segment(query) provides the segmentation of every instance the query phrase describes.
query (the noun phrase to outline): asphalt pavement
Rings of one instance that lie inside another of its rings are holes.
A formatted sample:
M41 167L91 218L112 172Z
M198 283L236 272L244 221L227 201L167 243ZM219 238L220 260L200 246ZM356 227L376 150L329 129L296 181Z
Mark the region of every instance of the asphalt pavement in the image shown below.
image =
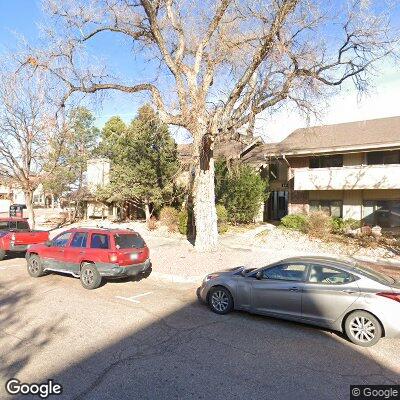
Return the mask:
M27 274L25 261L22 257L0 261L0 399L29 397L9 396L5 390L5 383L14 376L24 383L41 383L51 379L63 387L62 395L49 397L56 399L266 399L349 399L350 384L400 384L400 340L383 339L375 347L366 349L355 346L336 333L300 324L237 312L224 316L215 315L197 301L194 284L168 283L150 277L139 281L110 281L93 291L84 290L78 279L59 274L51 274L35 279Z

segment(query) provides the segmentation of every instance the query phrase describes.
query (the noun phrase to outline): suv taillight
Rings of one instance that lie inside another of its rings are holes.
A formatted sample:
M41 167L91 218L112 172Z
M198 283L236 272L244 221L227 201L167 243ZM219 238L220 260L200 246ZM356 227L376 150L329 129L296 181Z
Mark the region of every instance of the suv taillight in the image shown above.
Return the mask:
M110 262L116 263L117 261L118 263L118 254L113 252L111 253L109 253L109 258Z
M400 303L400 293L382 292L376 294L379 296L384 297L391 299Z

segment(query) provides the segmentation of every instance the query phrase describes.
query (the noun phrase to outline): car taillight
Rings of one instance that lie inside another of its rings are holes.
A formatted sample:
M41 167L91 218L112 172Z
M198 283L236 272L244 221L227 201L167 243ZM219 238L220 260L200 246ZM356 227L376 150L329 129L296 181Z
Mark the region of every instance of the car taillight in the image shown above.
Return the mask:
M376 294L379 296L384 297L391 299L400 303L400 293L382 292Z
M109 253L109 258L110 262L113 262L114 263L118 261L118 257L117 253Z

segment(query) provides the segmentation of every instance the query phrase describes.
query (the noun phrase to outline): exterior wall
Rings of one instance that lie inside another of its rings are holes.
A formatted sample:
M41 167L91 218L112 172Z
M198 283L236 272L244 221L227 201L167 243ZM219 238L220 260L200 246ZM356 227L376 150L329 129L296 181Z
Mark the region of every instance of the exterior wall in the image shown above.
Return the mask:
M103 158L95 159L88 160L87 165L87 185L90 192L95 192L98 186L104 186L109 183L110 175L110 160Z
M288 158L288 162L291 168L288 171L289 190L288 209L288 214L305 214L309 213L309 192L301 190L294 190L294 169L299 168L308 168L309 164L309 157L296 157L292 158Z
M362 165L364 164L365 154L366 153L350 153L348 154L344 154L343 157L343 166L353 166Z
M350 219L361 220L362 218L362 190L356 190L352 191L343 191L343 219Z

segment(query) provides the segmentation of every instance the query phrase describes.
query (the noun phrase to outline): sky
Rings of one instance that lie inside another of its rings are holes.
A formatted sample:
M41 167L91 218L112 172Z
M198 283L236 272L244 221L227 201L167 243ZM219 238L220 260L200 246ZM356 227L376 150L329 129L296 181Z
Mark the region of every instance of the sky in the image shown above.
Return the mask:
M348 85L329 101L329 105L323 108L323 112L318 120L309 121L294 110L285 108L271 115L265 114L258 120L256 134L262 136L266 142L277 142L283 139L295 129L311 125L332 124L367 119L380 118L400 115L400 66L386 63L379 66L379 71L373 80L373 85L367 94L359 98L355 90ZM39 36L40 31L37 23L42 19L42 12L40 2L36 0L0 0L0 54L14 48L18 40L16 33L21 34L27 39L34 43ZM125 78L134 76L137 81L146 80L153 75L153 70L142 56L137 51L133 57L133 52L123 41L121 37L112 34L102 36L101 41L91 44L101 59L105 59L117 75ZM96 118L96 125L101 128L106 121L113 115L119 115L126 121L130 121L136 114L137 109L148 98L144 96L119 94L108 94L94 110ZM178 142L183 142L189 140L183 132L172 128L173 135Z

